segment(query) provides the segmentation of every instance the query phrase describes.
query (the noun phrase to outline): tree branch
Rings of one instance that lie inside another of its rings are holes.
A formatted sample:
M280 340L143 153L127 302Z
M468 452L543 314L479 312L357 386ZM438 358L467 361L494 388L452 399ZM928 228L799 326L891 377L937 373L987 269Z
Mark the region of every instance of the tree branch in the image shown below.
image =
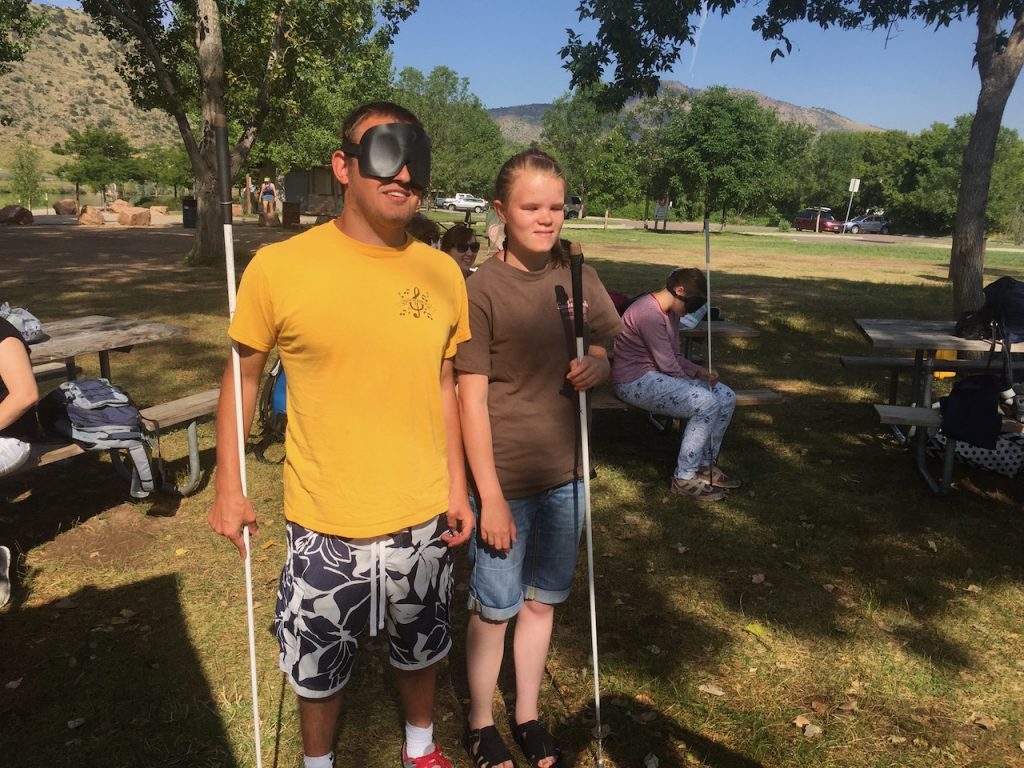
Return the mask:
M112 16L133 35L140 44L153 65L158 82L169 98L169 110L177 125L190 158L198 155L199 149L187 118L181 104L181 99L172 76L154 42L142 24L116 7L110 0L95 0Z
M984 85L990 73L993 59L997 54L996 47L999 16L999 0L981 0L978 5L978 33L975 48L976 52L975 56L981 81Z
M277 12L274 24L274 30L262 80L252 114L232 152L231 162L233 175L238 173L254 142L270 110L270 98L279 68L279 62L285 47L286 35L285 31L287 12L291 4L290 0L284 0Z

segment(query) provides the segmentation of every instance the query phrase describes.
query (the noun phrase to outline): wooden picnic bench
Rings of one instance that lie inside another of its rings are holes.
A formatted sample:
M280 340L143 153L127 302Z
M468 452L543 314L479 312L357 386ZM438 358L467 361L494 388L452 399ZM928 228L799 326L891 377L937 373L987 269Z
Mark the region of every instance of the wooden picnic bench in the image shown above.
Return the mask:
M657 431L664 434L670 431L674 420L667 417L651 413L642 408L627 403L617 398L609 388L602 387L593 391L591 395L591 408L595 410L614 410L633 411L644 414L648 420ZM742 390L735 391L737 407L764 406L781 402L783 398L779 393L767 388Z
M187 497L197 490L201 476L197 431L197 424L200 419L216 412L219 395L219 387L140 410L144 429L151 446L158 443L160 434L186 424L189 455L189 480L183 486L163 478L161 490ZM36 468L77 456L86 452L80 445L69 441L50 438L33 444L29 459L20 471ZM111 451L112 460L118 473L130 480L132 476L131 470L121 459L119 451ZM158 465L157 469L162 475L162 467ZM140 496L133 488L133 496Z
M893 426L908 426L924 430L940 428L942 423L941 410L936 407L906 406L875 404L874 407L879 416L881 423ZM925 462L925 439L919 440L917 446L917 467L932 491L939 495L947 494L951 483L957 440L947 435L943 455L943 470L941 479L937 482L927 470ZM1004 419L1002 432L1020 432L1024 425L1009 419Z
M68 367L66 363L62 362L51 362L37 364L32 366L33 374L37 382L55 379L66 379L68 375ZM74 365L74 372L76 376L81 373L81 368Z
M921 363L913 357L871 356L840 356L840 364L848 370L880 370L889 372L889 405L895 405L897 401L899 378L901 372L913 372ZM931 362L931 370L935 372L974 373L982 373L988 371L997 374L1002 372L1002 357L993 360L991 367L986 359L953 360L937 358ZM1012 360L1011 365L1014 371L1024 371L1024 360Z

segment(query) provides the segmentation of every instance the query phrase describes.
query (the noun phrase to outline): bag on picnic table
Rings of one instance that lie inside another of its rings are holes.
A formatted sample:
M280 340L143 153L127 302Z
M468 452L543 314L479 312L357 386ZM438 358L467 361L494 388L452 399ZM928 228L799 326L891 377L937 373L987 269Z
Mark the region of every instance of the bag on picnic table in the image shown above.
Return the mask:
M34 315L24 308L10 306L8 302L2 302L0 306L0 318L5 319L17 329L26 343L33 343L45 340L47 338L43 331L41 322Z
M127 393L103 378L67 381L38 402L39 423L48 434L72 440L84 449L97 451L119 449L126 450L133 464L141 489L146 492L154 490L156 484L139 411Z
M1024 340L1024 283L1008 276L1003 276L983 288L985 302L978 310L964 313L956 324L953 335L968 339L990 339L989 362L990 367L996 353L995 348L997 341L1001 347L1003 373L1001 392L1002 399L1008 402L1013 400L1012 385L1013 381L1010 346Z

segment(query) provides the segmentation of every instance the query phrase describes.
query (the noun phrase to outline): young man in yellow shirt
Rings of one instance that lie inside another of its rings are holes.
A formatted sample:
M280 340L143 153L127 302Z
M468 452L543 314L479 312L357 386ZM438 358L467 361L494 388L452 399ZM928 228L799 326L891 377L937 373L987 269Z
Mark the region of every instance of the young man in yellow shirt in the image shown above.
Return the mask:
M406 717L405 768L450 768L431 735L436 664L450 649L449 607L452 590L452 547L466 541L474 523L468 500L452 360L458 343L469 337L466 291L460 270L448 256L406 236L405 227L418 209L429 180L429 140L416 117L400 106L380 101L357 108L342 125L342 147L332 158L333 173L345 189L345 210L336 220L259 251L244 273L229 334L239 346L244 424L251 427L259 381L270 350L276 345L287 374L288 400L284 494L288 555L280 581L275 625L280 646L280 664L298 697L306 768L332 767L342 689L350 676L359 635L386 630ZM224 373L217 423L216 498L208 516L212 529L231 540L243 555L242 529L257 530L255 510L241 491L235 432L233 377L230 363Z

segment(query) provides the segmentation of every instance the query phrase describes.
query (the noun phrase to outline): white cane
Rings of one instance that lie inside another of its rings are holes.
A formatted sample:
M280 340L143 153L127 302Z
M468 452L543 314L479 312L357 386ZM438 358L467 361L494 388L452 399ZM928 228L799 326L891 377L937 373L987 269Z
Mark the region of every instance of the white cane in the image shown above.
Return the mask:
M590 479L589 430L586 392L581 390L579 394L579 407L582 469L583 479L590 615L592 649L597 749L596 766L603 767L601 707L599 675L593 541L590 496ZM574 328L577 360L582 360L585 353L584 344L584 330L582 276L583 255L581 246L576 242L570 245L570 267L572 283Z
M712 370L712 343L711 324L712 320L711 303L711 274L710 235L709 218L706 212L703 221L705 245L705 259L706 297L707 311L705 315L706 333L706 366L709 372ZM706 453L708 460L708 484L712 484L714 476L714 461L711 435L709 434L706 446ZM709 392L713 392L713 386L710 380L707 381Z
M236 307L236 279L233 247L231 173L226 122L224 115L215 115L214 128L217 145L218 172L225 252L226 277L229 307L229 322L233 317ZM249 653L255 754L257 768L262 768L259 707L258 702L252 577L250 535L249 529L247 525L243 529L243 539L246 551L244 564L245 570ZM247 478L245 460L245 440L243 422L239 351L237 342L231 341L231 358L239 470L243 495L247 497Z

